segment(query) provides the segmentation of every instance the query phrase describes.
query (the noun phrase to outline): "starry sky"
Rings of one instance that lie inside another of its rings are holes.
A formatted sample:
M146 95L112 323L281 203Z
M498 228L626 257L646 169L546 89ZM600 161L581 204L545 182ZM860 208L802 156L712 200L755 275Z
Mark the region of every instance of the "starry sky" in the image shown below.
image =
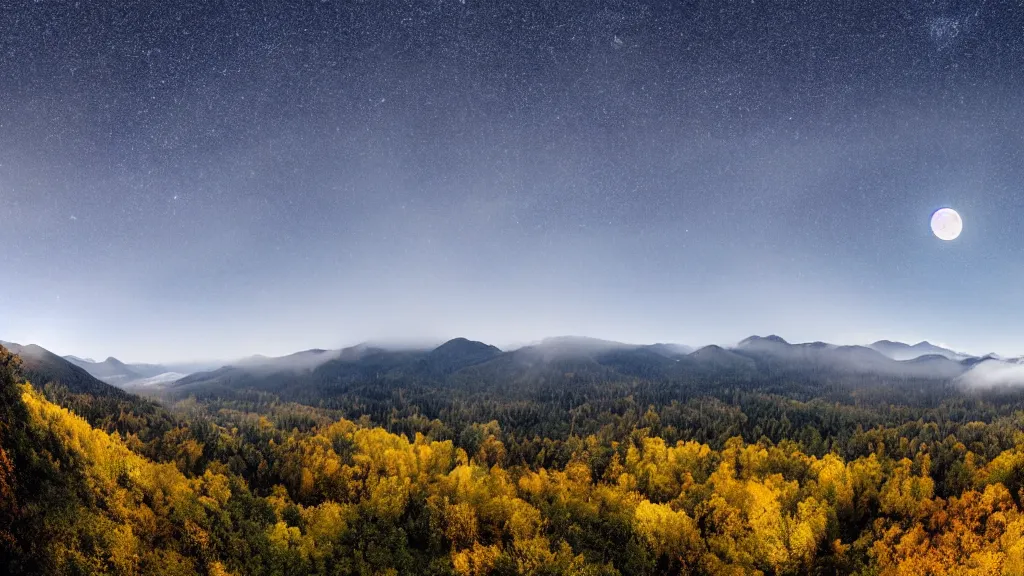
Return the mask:
M1024 10L1012 1L848 1L390 0L109 2L9 0L0 20L0 339L39 344L62 354L145 361L223 358L349 345L366 340L438 341L460 335L504 346L574 333L629 342L731 343L754 333L845 343L927 339L972 352L1024 353L1024 62ZM936 239L927 227L932 211L953 206L964 217L964 233L952 243Z

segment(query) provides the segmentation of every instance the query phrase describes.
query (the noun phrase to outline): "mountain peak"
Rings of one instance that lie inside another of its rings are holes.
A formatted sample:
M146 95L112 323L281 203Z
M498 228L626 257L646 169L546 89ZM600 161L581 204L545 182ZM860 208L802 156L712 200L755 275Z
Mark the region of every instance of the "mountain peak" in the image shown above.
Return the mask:
M941 355L954 360L961 360L969 356L934 344L926 340L924 340L912 345L897 341L881 340L870 345L871 348L895 360L906 360L925 355Z
M435 348L432 353L440 351L473 351L491 353L499 353L503 352L498 347L479 341L471 340L459 337L448 341Z
M487 344L483 342L471 340L463 337L458 337L447 341L434 349L432 353L454 351L467 351L476 350L494 352L500 352L500 349L492 345Z
M787 345L790 344L780 336L773 334L763 337L758 335L754 335L744 339L738 344L742 346L766 342Z
M721 368L735 368L746 369L753 368L754 364L753 360L730 350L727 350L717 345L712 344L701 348L686 356L691 360L696 362L700 365L709 366L715 366Z
M908 360L908 362L913 362L918 363L929 362L946 361L953 362L945 356L940 354L926 354L912 359Z
M459 337L450 340L442 344L430 352L425 360L426 365L431 372L443 374L448 374L469 366L482 363L495 357L502 353L500 349L492 345Z
M91 359L84 359L71 355L62 357L62 359L78 367L83 369L92 376L106 383L120 386L130 381L141 378L141 375L137 373L119 360L113 357L109 357L102 362L96 362Z

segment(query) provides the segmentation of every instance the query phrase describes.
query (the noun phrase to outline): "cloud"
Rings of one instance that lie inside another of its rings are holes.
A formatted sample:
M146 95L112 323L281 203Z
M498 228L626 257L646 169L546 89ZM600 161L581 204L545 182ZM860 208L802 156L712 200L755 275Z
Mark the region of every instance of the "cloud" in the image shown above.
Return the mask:
M257 355L237 361L233 365L237 367L253 370L277 372L312 370L322 364L341 356L343 350L324 350L316 349L296 353L287 356L271 358Z
M961 384L974 388L990 388L1000 386L1017 386L1024 385L1024 364L1020 364L991 359L980 362L958 379Z

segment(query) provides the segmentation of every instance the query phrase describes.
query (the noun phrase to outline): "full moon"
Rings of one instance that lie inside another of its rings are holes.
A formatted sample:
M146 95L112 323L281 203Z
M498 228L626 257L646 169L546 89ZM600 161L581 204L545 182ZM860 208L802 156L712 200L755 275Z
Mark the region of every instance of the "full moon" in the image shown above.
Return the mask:
M950 208L942 208L933 213L930 224L932 230L937 238L947 241L955 240L962 233L963 223L961 217L956 211Z

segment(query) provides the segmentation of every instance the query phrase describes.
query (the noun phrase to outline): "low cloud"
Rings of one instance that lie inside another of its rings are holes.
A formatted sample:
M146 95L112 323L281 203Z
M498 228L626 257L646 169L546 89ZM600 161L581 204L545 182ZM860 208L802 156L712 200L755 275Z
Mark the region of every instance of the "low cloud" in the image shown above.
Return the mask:
M254 356L237 361L232 366L259 371L264 370L272 372L300 371L311 370L326 362L341 357L342 350L309 350L282 357L273 358L260 356Z
M991 359L983 361L978 364L961 376L958 381L962 384L972 388L988 388L1004 386L1024 386L1024 364L1003 361Z

